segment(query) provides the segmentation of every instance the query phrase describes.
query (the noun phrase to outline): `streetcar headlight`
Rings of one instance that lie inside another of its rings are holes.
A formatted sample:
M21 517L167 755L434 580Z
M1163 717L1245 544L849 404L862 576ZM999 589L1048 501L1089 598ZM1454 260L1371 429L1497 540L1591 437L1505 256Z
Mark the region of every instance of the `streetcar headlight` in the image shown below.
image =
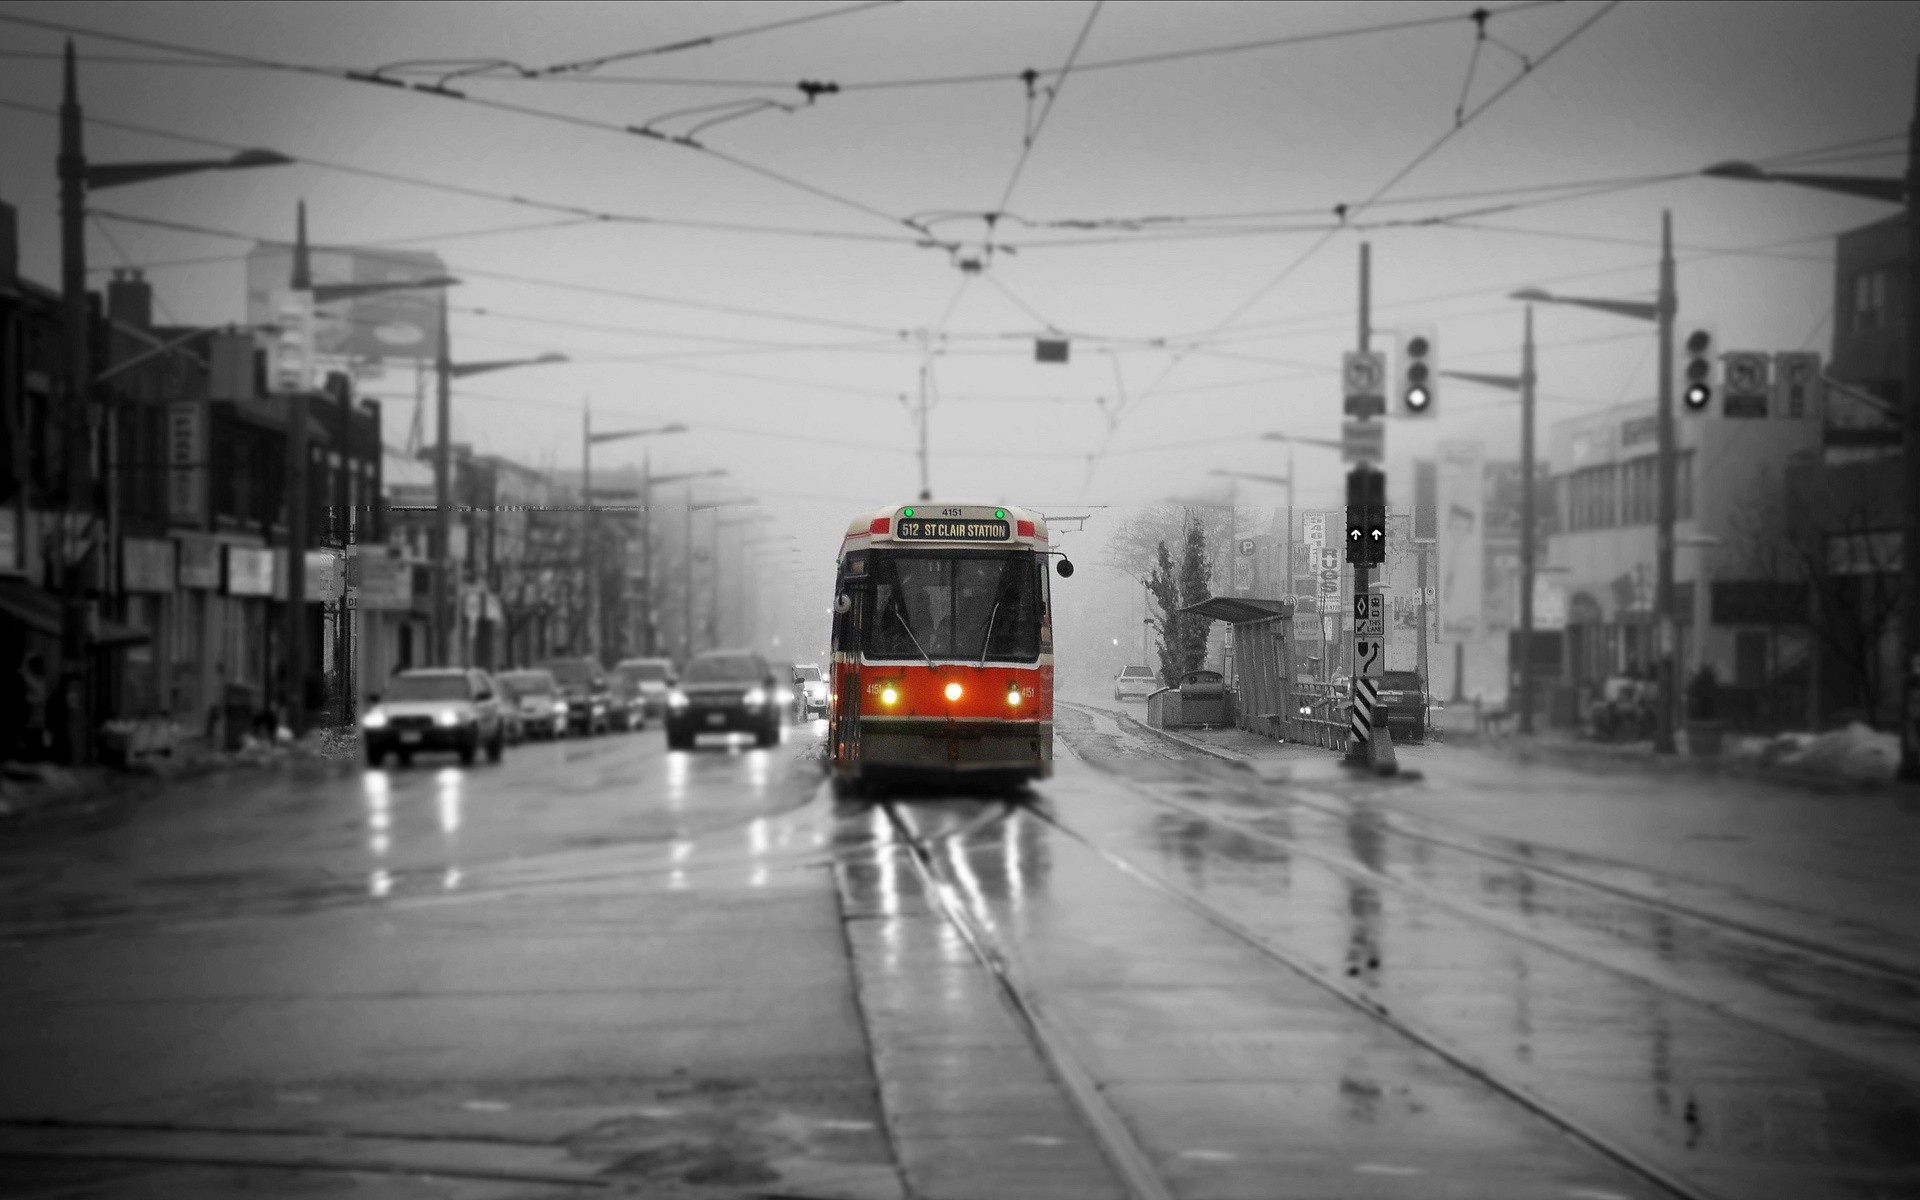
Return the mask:
M388 720L386 713L378 709L374 709L366 714L362 720L363 727L370 729L379 729L387 726Z
M1022 700L1022 694L1018 686L1011 686L1006 694L1007 702L1011 707L1018 707Z
M742 701L744 706L750 708L757 708L763 706L767 701L767 692L762 688L756 687L743 694Z
M891 684L885 684L880 693L880 698L883 704L891 706L897 703L899 699L899 694L896 688Z
M944 693L947 700L951 702L958 701L963 694L963 689L961 684L957 682L950 682L945 686Z

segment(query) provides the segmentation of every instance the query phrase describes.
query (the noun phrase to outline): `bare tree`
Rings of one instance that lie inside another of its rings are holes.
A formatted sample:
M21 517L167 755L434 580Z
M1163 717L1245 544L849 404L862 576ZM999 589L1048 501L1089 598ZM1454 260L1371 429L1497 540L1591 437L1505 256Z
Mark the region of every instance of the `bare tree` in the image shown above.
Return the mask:
M1805 599L1798 615L1829 662L1842 669L1854 705L1870 725L1880 723L1885 670L1882 648L1900 613L1899 539L1869 487L1835 488L1823 476L1790 488L1764 482L1753 490L1759 499L1731 519L1728 548L1746 579L1784 585Z

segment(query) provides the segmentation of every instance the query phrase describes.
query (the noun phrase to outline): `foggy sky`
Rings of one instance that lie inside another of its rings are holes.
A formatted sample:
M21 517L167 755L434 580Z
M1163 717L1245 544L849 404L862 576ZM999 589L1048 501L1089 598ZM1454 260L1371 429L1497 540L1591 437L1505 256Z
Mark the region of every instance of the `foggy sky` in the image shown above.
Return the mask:
M655 446L659 470L721 467L827 556L851 511L909 500L918 486L912 413L924 357L913 331L935 331L932 477L936 495L1079 512L1210 490L1209 468L1276 472L1285 456L1261 431L1338 435L1338 355L1355 341L1356 244L1372 243L1378 345L1409 321L1437 327L1442 367L1516 371L1520 311L1505 293L1532 284L1592 295L1651 298L1660 211L1674 212L1683 313L1712 316L1728 349L1826 349L1832 328L1831 234L1889 214L1888 206L1784 188L1685 178L1433 225L1324 233L1334 206L1370 197L1453 125L1474 44L1469 4L1105 4L1033 143L996 235L1020 247L966 277L946 250L916 246L905 216L976 254L1045 97L1013 79L854 91L857 83L1059 67L1086 26L1091 4L896 4L543 81L462 78L466 94L630 126L691 106L764 98L785 104L702 131L699 142L740 162L658 140L484 109L465 101L283 71L109 61L185 56L76 34L88 117L622 215L783 227L808 236L597 221L554 227L555 214L311 166L200 175L95 194L96 209L283 240L304 197L317 243L399 240L440 253L465 283L453 293L455 358L497 358L558 349L574 364L487 376L457 390L455 437L535 465L578 467L580 405L590 395L598 425L682 419L695 431ZM1911 111L1920 7L1910 4L1625 4L1612 8L1397 182L1382 200L1693 171L1721 159L1761 160L1903 132ZM404 60L498 58L539 66L668 43L844 6L749 4L7 4L0 13L291 63L367 69ZM244 316L243 241L104 220L88 228L93 266L145 265L170 323L224 323ZM1653 393L1652 329L1560 307L1539 312L1542 435L1555 418ZM0 107L0 195L20 208L25 272L55 285L56 124L46 116ZM1520 71L1513 49L1536 60L1606 6L1575 0L1494 17L1464 101L1470 112ZM1449 384L1437 420L1390 429L1390 474L1441 437L1485 438L1491 457L1512 456L1517 414L1506 396ZM48 109L57 103L60 32L0 24L0 101ZM1104 70L1110 59L1406 20L1424 14L1458 18L1432 27ZM92 125L87 150L97 162L201 155L204 147ZM777 320L509 282L501 273L813 319ZM1349 216L1352 224L1450 214L1532 196L1384 204ZM1298 454L1302 505L1337 502L1338 456L1309 449ZM1280 212L1269 220L1065 229L1030 222ZM1807 169L1892 175L1904 165L1897 139ZM1076 336L1069 366L1034 364L1030 339L1052 326ZM411 400L390 400L387 441L404 441ZM848 87L808 105L792 84L805 78ZM1317 228L1174 238L1225 224ZM744 162L846 198L838 203L754 172ZM392 370L372 391L410 397L409 374ZM637 461L638 445L606 446L596 466ZM1151 342L1210 335L1183 354Z

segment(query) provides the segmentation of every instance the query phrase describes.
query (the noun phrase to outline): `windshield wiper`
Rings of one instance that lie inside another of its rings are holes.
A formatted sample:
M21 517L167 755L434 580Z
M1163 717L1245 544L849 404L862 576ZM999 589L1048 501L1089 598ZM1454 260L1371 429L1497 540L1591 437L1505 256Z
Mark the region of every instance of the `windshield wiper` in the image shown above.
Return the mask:
M989 649L992 632L1001 603L997 598L990 613L989 621L987 624L979 657L979 665L984 666Z
M934 665L931 655L925 651L897 602L888 605L888 612L895 616L920 654L930 667Z

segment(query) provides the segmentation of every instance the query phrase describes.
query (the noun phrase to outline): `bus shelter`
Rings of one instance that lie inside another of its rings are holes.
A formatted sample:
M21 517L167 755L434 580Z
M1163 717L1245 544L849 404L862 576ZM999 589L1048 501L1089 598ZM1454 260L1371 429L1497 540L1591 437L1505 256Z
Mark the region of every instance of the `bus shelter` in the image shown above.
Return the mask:
M1238 727L1279 741L1284 738L1295 708L1292 701L1294 670L1292 648L1289 636L1294 609L1290 601L1241 597L1216 596L1182 608L1180 612L1227 623L1230 627L1230 658L1227 675L1234 722Z

